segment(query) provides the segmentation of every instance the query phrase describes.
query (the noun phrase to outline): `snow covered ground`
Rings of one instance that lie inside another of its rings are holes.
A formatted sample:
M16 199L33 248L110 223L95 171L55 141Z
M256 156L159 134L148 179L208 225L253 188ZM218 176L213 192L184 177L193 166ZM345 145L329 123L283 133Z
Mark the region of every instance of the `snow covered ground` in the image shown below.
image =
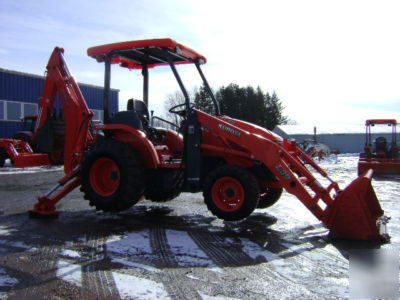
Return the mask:
M27 188L8 188L1 191L2 205L17 205L0 213L0 298L30 298L47 293L52 298L68 298L175 299L288 299L344 299L349 297L349 273L348 252L355 243L335 243L327 237L327 231L315 217L293 196L285 193L277 204L270 208L255 211L252 216L240 222L224 222L213 217L207 210L200 194L184 194L171 202L160 204L142 201L130 210L119 214L106 214L93 211L82 198L78 191L71 194L61 205L62 215L56 220L43 222L26 218L25 212L34 202L26 196L33 193ZM380 248L400 248L400 176L387 176L374 179L373 184L384 211L393 218L387 227L392 240ZM343 189L356 177L357 155L340 155L331 157L319 163ZM42 173L56 181L55 175L48 170L28 168L39 177ZM7 195L12 195L13 201L9 199Z

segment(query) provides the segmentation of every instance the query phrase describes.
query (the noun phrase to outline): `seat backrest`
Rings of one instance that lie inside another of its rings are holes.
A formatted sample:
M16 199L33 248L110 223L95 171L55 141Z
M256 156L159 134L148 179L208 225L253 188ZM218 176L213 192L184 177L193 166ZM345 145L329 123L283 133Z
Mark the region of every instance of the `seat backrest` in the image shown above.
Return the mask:
M133 99L129 99L127 105L127 110L130 110L136 112L142 123L142 124L145 129L150 126L150 117L148 109L146 105L143 101Z
M116 112L113 116L109 118L109 124L122 124L127 125L139 130L143 130L143 125L141 120L138 116L138 114L134 111L128 111L130 110L126 111Z
M386 152L387 150L387 142L386 138L382 136L375 139L375 151L378 152Z

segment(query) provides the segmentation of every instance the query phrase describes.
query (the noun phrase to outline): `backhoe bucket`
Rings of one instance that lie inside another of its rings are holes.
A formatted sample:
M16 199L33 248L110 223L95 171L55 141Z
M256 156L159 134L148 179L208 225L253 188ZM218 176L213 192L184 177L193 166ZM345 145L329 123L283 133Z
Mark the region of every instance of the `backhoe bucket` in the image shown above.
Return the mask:
M379 203L371 183L373 171L369 170L355 180L344 190L339 193L335 199L331 207L327 210L327 214L323 221L330 230L331 237L343 239L366 240L382 240L387 239L386 228L386 220L383 216L383 211Z

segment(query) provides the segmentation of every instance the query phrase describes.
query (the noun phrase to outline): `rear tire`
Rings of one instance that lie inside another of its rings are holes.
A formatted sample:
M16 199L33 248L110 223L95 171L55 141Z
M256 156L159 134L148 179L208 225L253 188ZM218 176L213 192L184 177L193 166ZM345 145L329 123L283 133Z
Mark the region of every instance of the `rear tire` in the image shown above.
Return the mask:
M113 140L107 140L99 144L96 144L87 154L82 164L82 179L81 190L84 194L84 198L89 201L90 205L96 207L97 210L102 210L106 212L117 212L125 210L137 203L143 193L145 185L144 171L139 159L132 149L126 144Z
M208 209L217 217L229 221L235 221L243 219L249 216L257 206L259 201L260 193L257 181L255 177L250 172L243 168L232 165L225 165L210 172L204 183L203 196Z
M266 208L271 206L275 204L280 198L282 194L283 190L282 188L266 188L261 191L260 198L258 205L258 208Z

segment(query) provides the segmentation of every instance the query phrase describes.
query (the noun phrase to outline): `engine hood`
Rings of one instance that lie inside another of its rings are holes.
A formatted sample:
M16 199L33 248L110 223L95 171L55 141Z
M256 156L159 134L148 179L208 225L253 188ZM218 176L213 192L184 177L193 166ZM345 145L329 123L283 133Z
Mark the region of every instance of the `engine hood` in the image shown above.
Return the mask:
M226 116L220 116L219 119L233 125L250 133L256 135L258 135L267 139L277 142L283 142L283 138L271 131L260 126L241 120L236 119Z

